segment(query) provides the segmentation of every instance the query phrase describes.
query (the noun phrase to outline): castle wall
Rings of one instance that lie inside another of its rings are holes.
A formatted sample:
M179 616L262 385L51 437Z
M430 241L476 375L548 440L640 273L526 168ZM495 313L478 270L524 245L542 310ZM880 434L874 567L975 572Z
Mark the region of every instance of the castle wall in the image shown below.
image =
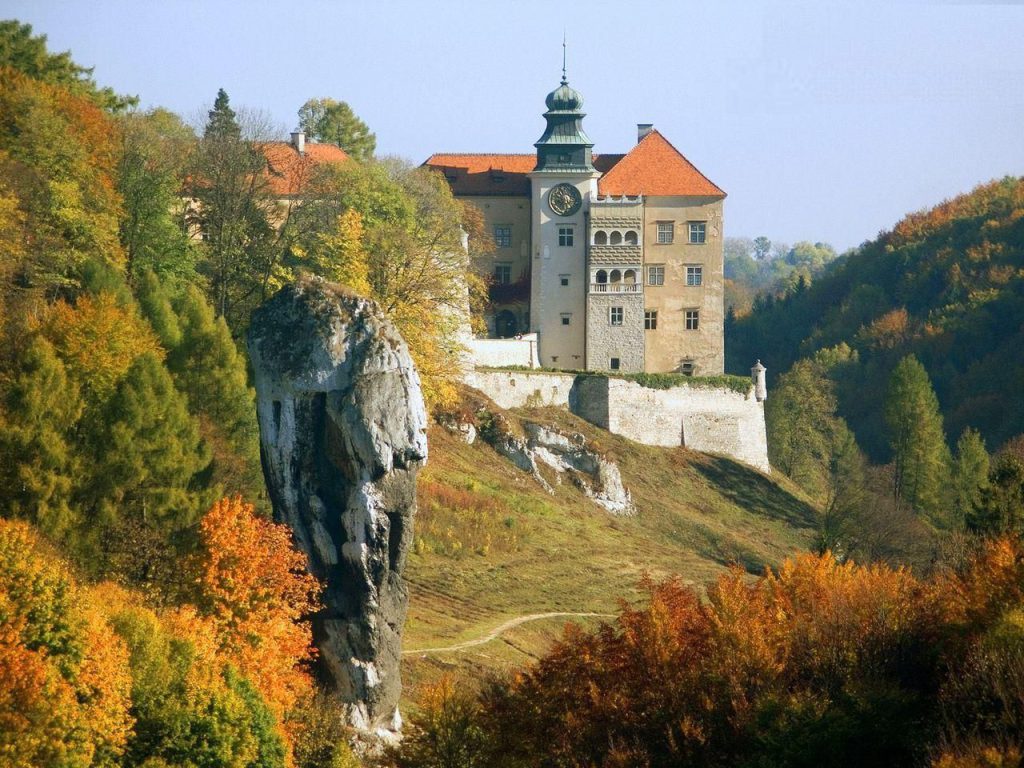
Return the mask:
M537 343L536 334L528 334L520 339L487 339L475 338L467 341L466 345L475 365L487 367L498 367L521 366L529 368L539 368L540 364L537 355Z
M754 399L753 388L745 395L726 389L682 385L669 389L651 389L631 381L600 376L548 373L489 371L477 370L467 375L467 383L481 390L503 408L554 406L564 407L597 426L644 444L669 447L682 445L698 451L722 454L769 473L763 403Z

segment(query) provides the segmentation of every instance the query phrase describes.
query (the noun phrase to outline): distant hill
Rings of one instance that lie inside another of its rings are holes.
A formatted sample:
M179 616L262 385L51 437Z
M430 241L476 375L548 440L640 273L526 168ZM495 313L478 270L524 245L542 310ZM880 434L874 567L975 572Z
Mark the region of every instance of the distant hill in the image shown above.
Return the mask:
M837 260L810 286L796 285L782 299L759 297L750 315L731 321L726 328L727 370L743 374L758 357L769 367L769 377L783 373L796 361L821 349L845 343L857 352L857 358L837 371L840 414L847 419L861 445L876 463L889 460L880 408L890 370L901 357L913 352L927 368L944 414L947 436L954 440L967 425L980 429L991 450L1024 430L1024 179L1007 176L925 211L910 214L888 231Z

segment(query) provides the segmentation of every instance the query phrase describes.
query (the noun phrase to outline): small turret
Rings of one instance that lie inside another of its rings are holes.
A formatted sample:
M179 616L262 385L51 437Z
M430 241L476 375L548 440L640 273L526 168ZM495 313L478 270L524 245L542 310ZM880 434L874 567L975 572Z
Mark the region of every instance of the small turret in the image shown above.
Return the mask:
M755 399L759 402L764 402L767 397L766 379L765 377L766 367L762 365L760 360L758 359L755 365L751 369L751 376L754 389Z

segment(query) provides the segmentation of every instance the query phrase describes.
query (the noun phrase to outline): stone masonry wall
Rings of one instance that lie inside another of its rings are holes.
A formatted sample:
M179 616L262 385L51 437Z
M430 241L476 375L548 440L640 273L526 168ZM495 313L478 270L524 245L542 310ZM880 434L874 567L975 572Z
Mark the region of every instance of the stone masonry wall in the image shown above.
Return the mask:
M598 376L551 373L473 371L467 378L467 383L481 390L503 408L528 407L552 405L564 407L599 427L644 444L670 447L682 445L698 451L722 454L769 473L763 403L754 399L753 390L744 395L731 390L684 386L661 390L648 388L631 381Z
M644 298L642 294L610 293L606 294L589 294L588 299L587 324L587 370L607 371L610 367L610 358L619 358L621 372L642 372L644 368ZM621 325L614 326L610 324L610 310L613 306L623 308L623 321Z

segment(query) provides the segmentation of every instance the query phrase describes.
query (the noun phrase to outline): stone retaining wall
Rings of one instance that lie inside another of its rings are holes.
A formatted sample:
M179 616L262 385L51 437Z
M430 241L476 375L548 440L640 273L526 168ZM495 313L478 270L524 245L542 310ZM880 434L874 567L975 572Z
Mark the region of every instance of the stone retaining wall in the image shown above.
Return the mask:
M481 390L503 408L554 406L564 407L595 425L644 444L670 447L682 445L703 452L723 454L766 472L770 472L763 404L754 398L753 387L746 395L727 389L683 385L669 389L652 389L631 381L601 376L522 371L472 371L466 382Z

